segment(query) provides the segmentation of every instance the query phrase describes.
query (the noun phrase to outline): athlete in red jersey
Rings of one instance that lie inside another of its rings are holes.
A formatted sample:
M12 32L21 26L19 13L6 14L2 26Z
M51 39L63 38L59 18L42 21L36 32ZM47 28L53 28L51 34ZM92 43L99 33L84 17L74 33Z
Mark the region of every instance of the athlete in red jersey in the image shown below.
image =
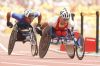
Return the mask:
M50 31L52 31L52 35L53 35L54 31L56 35L59 36L66 36L66 32L67 34L66 30L70 30L72 32L74 27L74 23L72 19L71 20L71 15L69 11L65 8L60 12L60 15L57 20L58 21L53 22L52 26L52 30Z

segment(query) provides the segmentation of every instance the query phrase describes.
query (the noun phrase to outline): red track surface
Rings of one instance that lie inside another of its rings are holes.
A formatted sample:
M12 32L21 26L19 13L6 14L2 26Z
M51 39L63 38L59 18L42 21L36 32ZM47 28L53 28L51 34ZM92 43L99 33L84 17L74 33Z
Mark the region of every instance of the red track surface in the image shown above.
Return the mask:
M24 44L23 44L19 42L16 43L13 53L11 54L13 55L8 56L6 51L0 47L0 66L57 66L55 65L60 66L76 66L74 65L79 66L100 66L100 56L87 56L87 55L82 59L84 60L78 60L76 56L75 57L74 59L70 59L67 55L67 53L58 53L54 51L49 50L46 56L44 57L46 58L40 59L39 56L36 56L34 57L31 55L30 46L28 43ZM6 37L2 35L0 38L0 43L7 49L8 42L9 40L9 36L6 36ZM56 47L53 46L49 46L54 48Z

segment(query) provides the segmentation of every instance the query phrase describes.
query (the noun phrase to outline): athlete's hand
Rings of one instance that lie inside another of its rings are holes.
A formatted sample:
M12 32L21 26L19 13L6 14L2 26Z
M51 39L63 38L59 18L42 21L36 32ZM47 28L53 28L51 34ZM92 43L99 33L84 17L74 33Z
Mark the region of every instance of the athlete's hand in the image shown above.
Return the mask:
M12 26L14 25L10 22L7 22L7 26L10 28L14 27Z
M36 27L41 27L41 24L37 24Z
M39 24L37 24L36 28L35 28L37 33L41 35L42 37L42 32L41 25Z

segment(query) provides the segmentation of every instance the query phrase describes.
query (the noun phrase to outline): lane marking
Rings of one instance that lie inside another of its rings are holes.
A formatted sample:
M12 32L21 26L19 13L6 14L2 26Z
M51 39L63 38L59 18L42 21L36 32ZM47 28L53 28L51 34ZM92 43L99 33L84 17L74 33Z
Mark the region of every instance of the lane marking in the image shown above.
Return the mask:
M22 54L12 53L12 55L16 55L19 56L17 55L21 56L25 56L25 54Z
M55 49L49 48L49 50L54 52L59 53L66 54L68 52L66 51L62 51ZM94 53L96 54L92 53L89 53L85 52L85 55L88 56L100 56L100 53Z
M94 64L92 63L94 62L98 62L99 63L100 61L96 61L86 60L88 61L84 60L84 62L84 63L79 62L81 63L77 62L78 63L74 62L69 62L65 61L67 62L61 61L49 60L44 60L46 59L42 60L29 60L25 59L27 60L23 59L15 59L14 57L14 60L29 61L31 61L34 62L32 61L43 63L45 62L48 63L60 64L58 63L63 64L67 64L72 65L70 64L75 65L79 65L92 66L100 66L99 64ZM93 62L91 63L85 64L85 62L89 62L87 61L91 62ZM7 59L11 59L12 58L7 58ZM12 59L12 60L13 60L13 59Z
M4 47L3 44L0 43L0 47L6 52L8 52L7 48Z
M0 63L5 64L12 64L16 65L20 65L24 66L22 65L27 66L48 66L46 65L39 65L27 64L23 63L25 64L21 63L17 63L9 62L0 62Z
M91 56L100 56L100 53L88 53L84 55Z
M66 51L62 51L55 49L49 48L49 50L55 52L60 53L64 53L65 55Z
M20 52L16 51L15 53L15 51L10 54L12 55L18 55L22 56L20 55L25 56L26 54L24 53L31 53L27 51L23 52L25 51L18 51ZM4 51L0 51L0 53L5 54L5 52Z
M53 61L53 60L48 60L48 61L47 60L42 60L42 62L47 62L47 63L55 63L55 64L59 64L60 63L60 64L69 64L70 65L72 64L72 65L99 66L99 64L88 63L89 64L81 63L81 62L79 63L79 62L76 63L76 62ZM35 60L35 61L39 61L39 60ZM41 61L41 60L40 61Z

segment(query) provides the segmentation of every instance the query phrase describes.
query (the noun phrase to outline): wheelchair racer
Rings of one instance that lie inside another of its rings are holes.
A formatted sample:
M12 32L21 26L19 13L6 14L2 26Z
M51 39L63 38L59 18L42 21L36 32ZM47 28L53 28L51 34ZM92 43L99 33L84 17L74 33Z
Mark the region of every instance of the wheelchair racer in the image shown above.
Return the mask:
M13 27L13 25L10 21L10 19L11 17L17 20L19 26L23 28L25 28L31 24L35 17L36 18L37 17L38 18L38 22L37 26L41 26L40 25L42 17L41 13L38 11L33 12L31 9L28 9L24 11L24 14L20 14L16 13L8 12L6 18L7 16L7 26L11 28ZM41 32L40 35L42 34ZM38 28L37 29L38 31Z
M67 34L66 30L68 29L68 32L72 35L73 35L74 23L71 17L71 15L70 11L65 8L64 9L60 11L60 16L56 18L58 19L57 20L52 22L48 22L48 25L52 26L50 35L52 35L50 36L54 38L56 36L54 35L61 36L66 36Z

